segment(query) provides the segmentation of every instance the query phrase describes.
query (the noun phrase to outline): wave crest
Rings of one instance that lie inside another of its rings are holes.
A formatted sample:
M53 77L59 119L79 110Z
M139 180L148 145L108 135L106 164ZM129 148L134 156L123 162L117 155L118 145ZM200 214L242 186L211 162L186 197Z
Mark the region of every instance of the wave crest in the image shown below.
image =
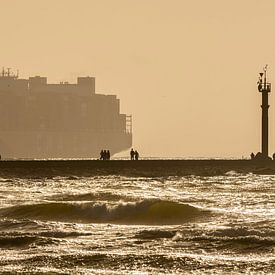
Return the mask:
M0 210L0 215L8 217L24 219L26 218L30 219L51 220L85 222L106 223L127 224L179 224L190 221L198 217L203 215L206 211L201 210L191 205L168 201L154 200L144 200L137 202L129 202L125 203L121 202L117 204L97 203L84 203L80 204L72 203L48 203L16 206Z

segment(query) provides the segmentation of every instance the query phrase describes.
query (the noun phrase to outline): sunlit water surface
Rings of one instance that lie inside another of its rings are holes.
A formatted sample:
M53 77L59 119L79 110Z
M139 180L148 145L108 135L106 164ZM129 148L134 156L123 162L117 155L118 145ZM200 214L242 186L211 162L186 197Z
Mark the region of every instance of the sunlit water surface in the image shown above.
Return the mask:
M274 256L275 234L274 186L275 176L264 176L249 174L239 174L232 171L222 176L204 177L198 176L176 177L136 177L114 176L77 177L77 176L36 179L0 178L0 271L13 274L14 272L76 274L150 274L154 273L171 274L256 273L271 274L275 269Z

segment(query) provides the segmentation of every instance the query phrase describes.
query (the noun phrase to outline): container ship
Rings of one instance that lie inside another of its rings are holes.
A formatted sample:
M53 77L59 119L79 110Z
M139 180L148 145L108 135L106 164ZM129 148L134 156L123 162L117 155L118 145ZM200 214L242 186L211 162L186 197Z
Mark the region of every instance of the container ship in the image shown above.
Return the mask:
M95 89L95 77L77 77L77 83L60 82L59 84L47 84L47 77L36 76L25 79L19 78L18 74L12 73L10 69L0 71L0 153L3 158L29 158L33 159L48 158L97 158L102 149L110 150L111 155L129 149L132 144L132 116L120 113L120 102L116 95L96 94Z

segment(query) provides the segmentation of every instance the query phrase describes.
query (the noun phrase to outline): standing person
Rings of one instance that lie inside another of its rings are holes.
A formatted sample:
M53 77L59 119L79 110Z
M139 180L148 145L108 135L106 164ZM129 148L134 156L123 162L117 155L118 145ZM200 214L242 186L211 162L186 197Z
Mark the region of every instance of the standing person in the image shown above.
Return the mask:
M106 160L107 158L107 151L105 149L103 152L103 160Z
M103 150L101 150L100 155L100 160L103 160L104 158L104 154Z
M139 158L139 154L137 150L134 152L135 161L136 160L140 159Z
M135 151L134 153L133 147L130 152L130 156L131 160L134 160L135 156Z
M106 155L106 159L109 160L110 160L110 152L111 151L107 150Z

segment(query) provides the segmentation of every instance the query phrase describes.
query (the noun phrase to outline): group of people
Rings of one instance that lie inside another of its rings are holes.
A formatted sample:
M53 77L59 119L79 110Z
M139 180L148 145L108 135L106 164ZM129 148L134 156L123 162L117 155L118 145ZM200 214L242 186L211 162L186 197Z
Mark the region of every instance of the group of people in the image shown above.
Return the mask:
M101 150L100 154L100 158L98 159L103 160L110 160L111 154L110 156L110 151L108 150ZM130 156L131 160L138 160L139 158L139 154L137 150L135 150L132 148L130 152Z
M253 152L250 154L251 160L271 160L271 158L267 156L266 158L261 152L259 152L255 155ZM275 153L273 153L272 158L274 161L275 159Z
M132 148L130 152L130 156L131 160L138 160L139 158L139 154L137 150L135 150Z
M101 150L100 155L100 160L110 160L110 151L108 150Z

